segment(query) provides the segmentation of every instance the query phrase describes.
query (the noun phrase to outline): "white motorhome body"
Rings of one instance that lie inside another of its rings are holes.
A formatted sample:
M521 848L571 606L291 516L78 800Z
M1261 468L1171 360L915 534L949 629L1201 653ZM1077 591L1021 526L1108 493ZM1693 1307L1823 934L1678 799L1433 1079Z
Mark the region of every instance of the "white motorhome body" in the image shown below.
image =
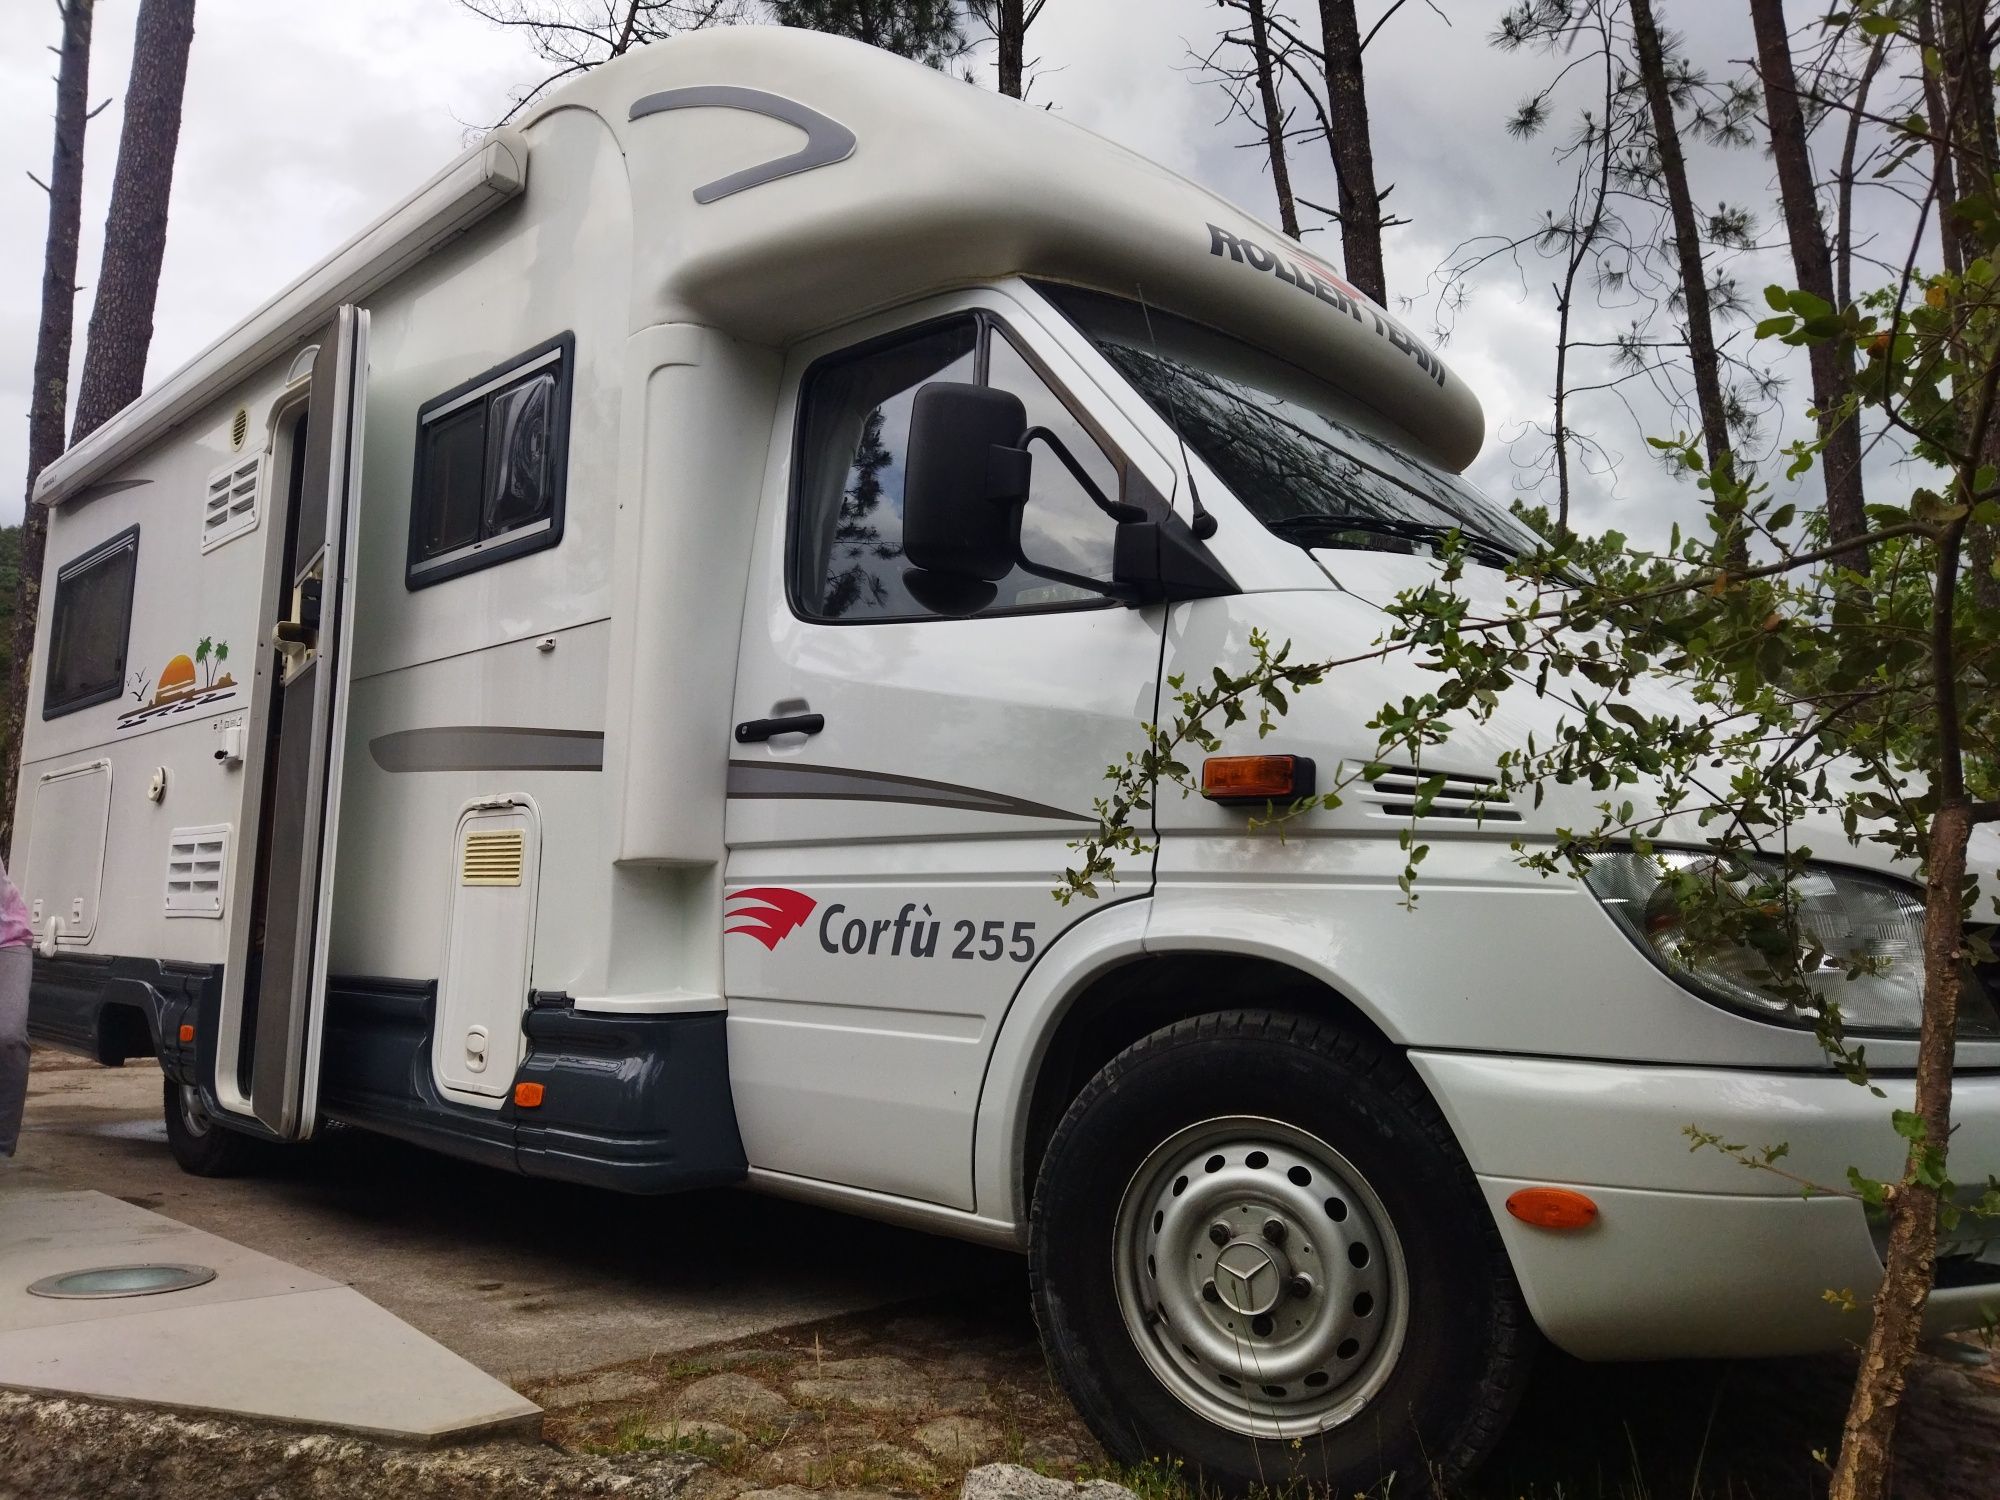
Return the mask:
M1492 1436L1534 1325L1586 1358L1789 1352L1854 1336L1820 1292L1878 1281L1881 1262L1863 1211L1686 1150L1682 1125L1788 1140L1803 1176L1897 1169L1882 1107L1829 1070L1808 1029L1725 1007L1648 959L1589 891L1522 871L1511 850L1587 813L1484 803L1495 759L1533 720L1528 704L1457 740L1417 911L1399 906L1407 775L1272 838L1247 834L1240 809L1168 798L1153 816L1158 855L1131 861L1102 899L1059 905L1050 890L1170 676L1244 662L1253 629L1312 651L1379 635L1379 603L1435 566L1392 515L1341 537L1285 534L1293 475L1243 457L1297 441L1316 475L1509 533L1456 479L1482 440L1479 403L1437 355L1303 248L1172 173L1061 121L855 44L745 27L704 33L608 63L502 129L43 474L51 536L14 845L36 927L35 1034L103 1057L160 1056L174 1145L194 1170L222 1169L248 1138L299 1139L332 1118L517 1171L651 1192L737 1181L1000 1244L1034 1245L1051 1342L1073 1394L1114 1450L1177 1448L1227 1480L1262 1438L1379 1445L1359 1411L1417 1412L1426 1452L1467 1458ZM1266 750L1366 762L1366 717L1410 668L1381 662L1299 703ZM1953 1154L1968 1179L2000 1162L2000 1042L1967 1036ZM1990 1245L1955 1245L1935 1324L1973 1323L2000 1289ZM1593 1221L1566 1232L1509 1213L1513 1194L1549 1185L1593 1201ZM941 532L903 501L943 477L976 489ZM1885 1034L1869 1053L1893 1093L1915 1043ZM998 514L1023 528L997 568L972 560ZM1232 451L1210 398L1254 424Z

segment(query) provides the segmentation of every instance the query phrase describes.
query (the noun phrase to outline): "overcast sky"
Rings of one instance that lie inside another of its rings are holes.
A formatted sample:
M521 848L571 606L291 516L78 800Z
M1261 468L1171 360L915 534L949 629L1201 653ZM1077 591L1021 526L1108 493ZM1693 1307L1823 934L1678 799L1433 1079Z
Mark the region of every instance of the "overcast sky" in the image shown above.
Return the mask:
M200 0L149 383L171 371L461 150L469 126L494 120L540 67L520 35L496 29L447 0ZM1437 267L1474 235L1515 235L1567 195L1567 171L1553 160L1549 140L1515 141L1502 128L1514 104L1551 73L1545 56L1498 54L1488 43L1501 0L1443 0L1403 6L1367 51L1367 82L1379 181L1396 184L1388 206L1411 221L1386 238L1391 298L1416 298L1405 314L1415 328L1432 326ZM1160 160L1274 221L1277 215L1262 155L1216 85L1196 81L1190 50L1208 51L1222 17L1211 0L1050 0L1028 48L1043 63L1031 99ZM48 173L57 15L45 0L12 0L17 15L0 42L0 284L0 521L18 519L47 199L26 173ZM1457 317L1445 357L1483 398L1490 436L1471 476L1498 501L1520 494L1542 446L1522 429L1546 418L1552 382L1554 265L1531 258L1482 275ZM1650 461L1640 431L1672 431L1672 414L1634 385L1636 417L1610 395L1583 398L1579 416L1620 462L1579 484L1580 522L1655 541L1694 512L1693 493ZM90 127L76 340L80 362L114 159L137 0L97 0L90 99L112 102ZM1752 49L1746 8L1735 0L1665 0L1666 23L1685 34L1692 59L1716 77L1740 72ZM1767 155L1693 148L1697 201L1749 205L1776 246L1778 207ZM1863 189L1864 222L1899 262L1909 215L1887 192ZM1302 197L1331 203L1334 188L1322 145L1295 145L1294 171ZM1791 274L1782 247L1731 266L1752 293ZM1608 338L1630 315L1613 308L1593 314L1593 332ZM1305 236L1338 263L1337 230ZM1886 451L1870 460L1877 483L1896 481ZM1362 0L1364 31L1389 0ZM1793 4L1797 26L1824 6ZM1799 361L1792 395L1801 409L1805 374Z

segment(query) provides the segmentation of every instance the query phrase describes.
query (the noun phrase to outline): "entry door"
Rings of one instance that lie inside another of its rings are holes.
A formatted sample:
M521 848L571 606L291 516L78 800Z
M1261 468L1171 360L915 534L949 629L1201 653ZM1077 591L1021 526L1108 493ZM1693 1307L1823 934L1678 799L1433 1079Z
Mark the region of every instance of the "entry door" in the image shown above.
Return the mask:
M955 617L925 603L906 577L901 545L903 460L912 397L929 380L979 380L1013 390L1113 497L1139 451L1136 435L1072 398L1082 379L1062 354L999 309L962 312L826 355L799 372L793 468L787 494L773 495L745 618L730 772L724 938L731 1085L746 1150L755 1168L972 1209L972 1133L983 1069L1002 1015L1038 957L1102 902L1057 903L1051 893L1105 790L1105 767L1141 746L1141 723L1155 717L1164 610L1123 606L1017 570L979 613ZM1032 559L1108 578L1114 527L1045 447L1035 447L1025 546ZM1130 861L1105 901L1145 895L1151 878L1145 861ZM1169 472L1147 474L1165 492Z
M273 545L279 548L266 606L244 771L255 788L257 838L253 897L235 920L225 981L224 1014L238 1017L235 1089L217 1088L221 1097L246 1093L251 1114L284 1139L310 1136L316 1110L320 1037L326 987L327 940L346 711L353 539L358 516L368 313L345 305L320 343L312 369L303 451L290 486L275 475Z

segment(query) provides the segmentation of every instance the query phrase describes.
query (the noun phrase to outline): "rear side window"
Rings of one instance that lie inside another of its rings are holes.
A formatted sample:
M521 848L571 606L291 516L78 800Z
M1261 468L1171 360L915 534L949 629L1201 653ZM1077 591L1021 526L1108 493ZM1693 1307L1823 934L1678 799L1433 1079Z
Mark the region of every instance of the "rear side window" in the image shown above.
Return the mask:
M419 409L406 584L414 589L557 544L561 540L574 339L567 333L428 401Z
M58 573L54 592L43 718L52 718L121 697L125 675L140 528L134 526L67 564Z

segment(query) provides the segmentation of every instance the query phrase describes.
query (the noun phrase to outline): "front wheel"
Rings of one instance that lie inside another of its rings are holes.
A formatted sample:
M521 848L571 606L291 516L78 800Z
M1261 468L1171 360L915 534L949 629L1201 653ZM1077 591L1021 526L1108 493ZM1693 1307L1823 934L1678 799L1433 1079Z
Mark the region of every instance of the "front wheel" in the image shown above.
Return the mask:
M1399 1057L1378 1045L1309 1019L1260 1011L1198 1017L1152 1034L1109 1062L1074 1101L1051 1141L1036 1194L1030 1248L1038 1321L1069 1395L1110 1453L1128 1462L1177 1457L1208 1484L1234 1492L1299 1478L1344 1494L1394 1475L1420 1488L1465 1472L1501 1432L1526 1371L1534 1335L1486 1206L1437 1108Z
M230 1177L248 1172L264 1160L267 1150L265 1143L213 1120L196 1087L166 1078L163 1103L168 1142L174 1158L183 1171L199 1177Z

